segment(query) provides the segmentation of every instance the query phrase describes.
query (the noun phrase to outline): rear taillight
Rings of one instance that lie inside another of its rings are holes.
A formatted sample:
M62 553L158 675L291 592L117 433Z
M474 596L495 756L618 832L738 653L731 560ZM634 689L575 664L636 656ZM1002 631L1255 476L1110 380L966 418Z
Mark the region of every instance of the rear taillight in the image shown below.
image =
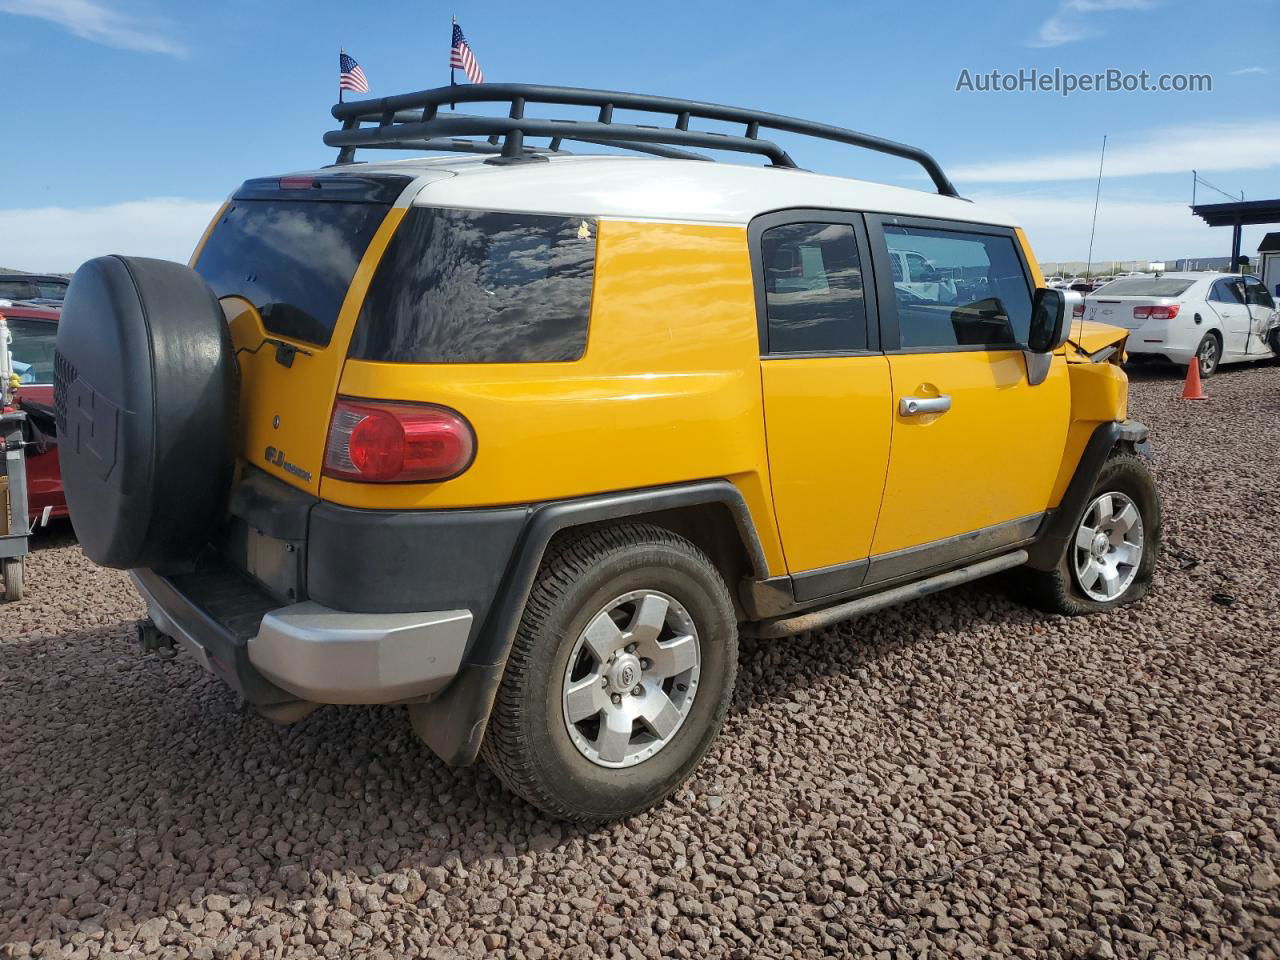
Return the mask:
M1133 308L1133 315L1135 319L1173 319L1178 315L1180 308L1179 304L1160 306L1137 306Z
M330 422L323 471L326 476L356 482L416 482L446 480L465 471L473 459L476 445L474 432L465 419L452 410L434 405L354 400L340 397L336 402Z

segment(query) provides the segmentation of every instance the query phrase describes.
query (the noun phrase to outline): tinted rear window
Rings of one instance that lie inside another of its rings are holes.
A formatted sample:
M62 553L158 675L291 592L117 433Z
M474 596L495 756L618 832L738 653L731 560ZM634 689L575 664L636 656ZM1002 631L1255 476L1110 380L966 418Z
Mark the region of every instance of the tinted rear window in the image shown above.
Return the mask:
M1180 296L1196 281L1176 278L1123 278L1112 281L1095 291L1097 295L1110 296L1173 297Z
M211 234L196 267L219 297L237 294L256 306L269 333L322 346L328 343L347 289L372 237L390 209L386 204L305 200L233 200Z
M384 255L365 300L350 349L354 358L399 363L485 363L574 361L582 356L586 345L596 246L596 222L587 218L423 208L412 208Z

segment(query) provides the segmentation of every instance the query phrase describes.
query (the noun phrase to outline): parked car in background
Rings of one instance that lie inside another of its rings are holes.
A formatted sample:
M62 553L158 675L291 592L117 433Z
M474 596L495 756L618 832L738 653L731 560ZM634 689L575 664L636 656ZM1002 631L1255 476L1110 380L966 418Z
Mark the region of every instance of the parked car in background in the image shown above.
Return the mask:
M69 282L67 278L48 275L13 273L15 274L0 274L0 298L12 301L34 301L56 305L63 301Z
M1133 359L1158 359L1185 366L1198 356L1201 376L1211 376L1221 364L1267 359L1280 355L1280 314L1271 295L1257 278L1248 275L1188 272L1117 279L1085 299L1085 319L1125 327L1131 331L1126 350Z
M68 513L64 494L56 443L53 391L54 352L59 310L21 305L12 306L0 304L0 315L4 316L12 341L9 347L19 381L17 404L28 413L29 441L33 444L26 449L29 517L34 521L49 507L51 517L66 517Z

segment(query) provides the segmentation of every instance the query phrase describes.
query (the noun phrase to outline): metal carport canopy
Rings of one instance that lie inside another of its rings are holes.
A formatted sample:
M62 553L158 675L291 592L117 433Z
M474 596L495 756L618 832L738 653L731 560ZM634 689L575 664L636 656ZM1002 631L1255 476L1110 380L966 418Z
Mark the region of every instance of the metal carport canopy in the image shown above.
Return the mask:
M1191 208L1194 215L1201 217L1210 227L1280 223L1280 199L1245 201L1195 205Z
M1229 268L1233 271L1240 268L1240 251L1243 226L1280 222L1280 199L1256 201L1235 201L1223 203L1192 205L1193 215L1201 217L1211 227L1229 226L1233 228L1232 250Z

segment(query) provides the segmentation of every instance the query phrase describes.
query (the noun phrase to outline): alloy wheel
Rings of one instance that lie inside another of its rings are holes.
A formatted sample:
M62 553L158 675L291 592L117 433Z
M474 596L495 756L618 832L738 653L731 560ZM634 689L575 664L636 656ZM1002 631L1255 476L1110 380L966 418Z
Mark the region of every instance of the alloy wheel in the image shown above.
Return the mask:
M1074 569L1077 582L1086 595L1095 601L1108 602L1121 596L1132 584L1142 560L1144 548L1144 530L1141 514L1135 502L1125 494L1114 491L1096 497L1086 510L1074 540Z
M650 758L671 742L687 718L696 694L701 661L698 633L690 615L680 603L665 593L641 589L618 597L593 616L575 643L568 662L562 688L563 715L571 741L582 755L597 765L614 768L632 766Z

